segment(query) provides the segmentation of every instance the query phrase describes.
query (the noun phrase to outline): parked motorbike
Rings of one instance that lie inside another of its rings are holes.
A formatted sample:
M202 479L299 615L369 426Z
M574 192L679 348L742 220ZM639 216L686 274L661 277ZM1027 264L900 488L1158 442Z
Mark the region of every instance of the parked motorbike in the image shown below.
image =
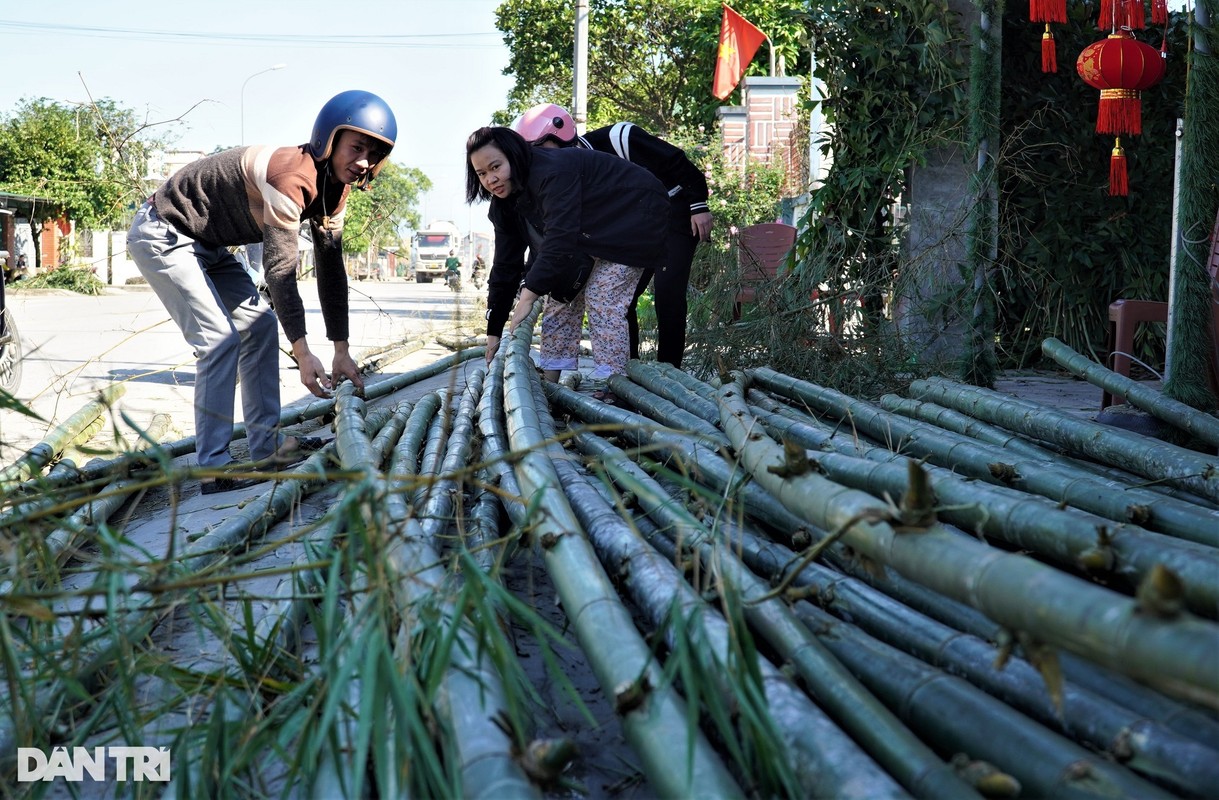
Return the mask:
M22 343L17 326L12 314L5 301L3 276L0 274L0 389L10 395L15 395L20 385L22 374Z

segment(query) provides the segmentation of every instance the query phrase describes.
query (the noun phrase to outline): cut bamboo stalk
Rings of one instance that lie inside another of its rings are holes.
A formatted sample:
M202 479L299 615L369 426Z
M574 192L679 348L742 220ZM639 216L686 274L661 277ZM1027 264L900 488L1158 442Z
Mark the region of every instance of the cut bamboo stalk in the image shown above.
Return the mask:
M830 532L844 529L843 541L863 554L943 594L973 606L1000 623L1156 684L1219 707L1214 677L1219 671L1219 627L1189 616L1167 620L1139 612L1135 601L1064 574L1021 555L1006 553L933 525L917 532L898 533L885 520L893 519L891 509L865 493L841 486L811 472L784 477L769 471L787 463L781 446L761 434L759 423L747 413L740 386L730 385L720 389L722 423L749 472L791 510Z
M431 608L439 615L432 628L436 633L452 630L457 641L450 651L452 660L441 681L440 705L456 729L450 743L456 750L463 777L463 793L468 797L539 796L513 757L512 741L494 722L498 709L504 707L502 681L487 659L484 645L443 592L454 582L444 569L434 543L436 531L429 534L408 508L403 494L389 491L389 482L382 478L374 478L384 499L383 511L387 524L383 546L383 558L399 609ZM350 421L340 429L352 446L343 467L350 469L371 469L379 459L374 448L361 433L358 419ZM468 432L476 398L482 383L482 371L476 371L451 441L456 449L454 461L464 465L468 442L453 441L463 429ZM353 781L327 771L318 788L322 793ZM414 657L408 645L398 655L401 669L412 669ZM399 636L400 645L408 643L411 635L404 620ZM376 520L370 519L370 532L380 527ZM337 757L325 760L326 765L344 761ZM362 403L350 402L353 411L358 411Z
M1000 483L1031 492L1119 521L1136 521L1143 527L1213 547L1219 547L1219 511L1196 502L1184 501L1136 484L1142 480L1131 475L1131 483L1074 468L1079 465L1062 458L1033 460L952 434L927 436L919 435L929 430L917 423L904 423L886 416L886 424L904 438L904 446L912 456L929 458L940 464L993 483ZM853 416L861 424L867 424L863 412Z
M441 536L453 521L460 506L457 500L462 496L463 486L470 480L465 471L471 454L475 412L483 389L485 370L479 368L467 375L467 380L439 468L439 477L433 485L427 502L420 511L420 519L425 535L434 540Z
M1072 741L1049 730L962 679L950 676L841 622L807 602L799 602L795 611L813 632L879 696L934 745L948 752L960 752L998 767L1021 782L1021 794L1035 797L1148 800L1166 800L1174 796L1123 768L1099 758Z
M79 509L63 520L45 538L38 558L26 560L24 571L40 563L50 569L52 565L61 565L70 557L79 541L93 534L99 525L105 522L130 499L132 487L140 486L142 481L120 478L112 481L95 493ZM165 415L157 415L147 433L153 443L169 430L169 418ZM10 579L0 581L0 597L10 596L15 591L15 582ZM36 584L41 585L46 577L44 573L37 577ZM0 568L0 575L9 570ZM31 576L22 576L24 580Z
M1072 570L1121 576L1132 589L1159 567L1168 567L1182 580L1190 609L1212 618L1219 610L1219 550L1151 532L1137 526L1115 524L1110 520L1072 509L1064 509L1048 499L996 486L984 486L960 479L944 468L924 468L936 499L938 517L967 531L1035 553ZM910 459L885 449L870 448L866 459L835 452L818 452L813 459L831 481L867 492L878 498L903 496L908 486ZM761 420L774 435L804 443L793 423L773 416ZM829 442L828 435L821 437L819 445ZM1212 522L1219 526L1219 514Z
M958 406L975 416L1068 448L1075 452L1111 465L1129 470L1153 480L1166 480L1212 500L1219 500L1219 475L1214 456L1209 456L1127 431L1072 417L1041 405L1035 412L1025 404L1011 404L1001 394L938 379L914 381L910 388L911 393L921 399L929 399L942 405Z
M185 548L178 559L170 563L160 578L138 582L128 595L102 638L72 655L73 662L61 671L67 675L33 691L33 705L18 715L13 708L3 708L0 717L0 754L16 752L18 737L29 742L28 731L16 731L15 722L21 716L56 716L64 710L62 699L67 692L93 694L98 690L115 661L133 641L142 641L176 605L164 596L180 591L175 585L190 586L226 558L231 550L267 528L272 521L288 514L305 492L321 485L319 479L324 478L329 446L314 454L296 468L302 477L278 482L235 514ZM69 684L77 689L64 688Z
M492 360L485 383L486 387L479 405L479 427L483 440L483 459L499 490L498 495L503 506L513 524L520 526L525 523L526 511L524 497L508 459L510 449L508 441L503 403L503 384L505 349L501 348Z
M1151 720L1208 747L1219 741L1219 723L1193 706L1187 706L1124 675L1082 658L1068 651L1060 651L1057 656L1067 680L1136 714ZM962 632L989 642L999 641L1008 635L1002 627L975 609L907 579L889 570L879 571L857 562L835 564L841 571L930 618Z
M693 638L692 656L700 659L706 674L715 675L728 668L734 634L720 614L687 583L679 570L646 543L607 501L559 445L552 441L547 447L554 466L574 511L594 545L602 563L629 588L633 600L644 612L655 629L664 630L671 648L675 647L674 614ZM802 784L802 795L831 794L839 796L861 790L869 797L890 792L893 788L887 779L873 786L860 771L876 770L876 764L866 757L818 707L766 659L757 657L766 704L755 711L780 730L788 752L783 754ZM544 405L538 405L542 434L553 440L555 433ZM722 683L718 701L730 705L739 703ZM736 666L736 673L747 672L747 668ZM744 712L738 708L733 714L738 717Z
M1103 479L1066 466L1061 459L1033 461L1013 458L986 445L882 410L873 405L825 388L765 370L756 370L756 378L766 386L794 395L819 408L850 418L852 424L877 441L892 441L892 450L906 452L996 484L1013 486L1105 517L1116 522L1134 522L1180 538L1214 547L1219 546L1219 512L1191 503L1185 503L1140 487ZM822 437L816 446L821 447L826 440L823 434L811 434Z
M1024 437L982 422L964 413L928 402L884 394L877 402L885 410L944 429L1037 461L1052 461L1109 479L1129 484L1142 483L1143 479L1125 470L1063 454L1061 450L1042 447ZM1165 485L1146 486L1150 491L1213 509L1219 507L1192 493Z
M0 471L0 494L10 491L14 485L38 473L70 444L88 432L90 436L105 422L104 415L117 399L126 393L126 385L119 383L112 383L101 389L97 399L90 401L44 436L42 440L11 464Z
M629 492L669 539L699 554L706 572L717 575L742 595L745 618L798 673L813 697L864 750L905 788L920 797L974 796L974 792L966 787L923 742L916 737L812 636L805 631L783 602L770 596L769 588L743 567L733 552L734 543L717 538L678 504L673 502L654 481L628 459L626 453L589 433L576 433L575 443L592 456L623 490ZM829 784L822 789L836 797L849 786L841 772L826 775ZM848 775L867 769L865 765L849 763L840 752L834 763Z
M673 429L696 433L727 446L728 443L716 426L683 409L661 396L650 391L621 375L613 375L608 380L609 388L619 397L625 400L644 415Z
M652 392L670 401L680 408L696 416L712 426L718 429L718 408L714 402L697 394L673 378L670 372L663 372L655 365L663 362L647 363L633 359L627 362L627 374L631 380Z
M514 465L521 488L535 501L540 513L534 535L561 602L602 689L615 700L626 736L641 761L653 791L663 796L742 797L742 793L702 734L690 726L684 704L673 689L662 684L662 671L647 645L636 633L630 613L623 606L572 511L561 494L561 485L546 454L527 376L534 369L528 355L529 335L541 304L536 302L531 317L521 324L511 338L500 345L509 347L505 365L504 398L510 442L519 459Z
M1071 372L1092 384L1169 424L1184 431L1213 446L1219 447L1219 419L1178 401L1090 360L1056 338L1047 338L1042 345L1042 352Z
M813 592L826 610L880 640L941 669L964 678L1042 724L1107 755L1127 767L1191 796L1203 796L1219 783L1219 752L1204 746L1155 721L1140 716L1068 681L1063 685L1061 708L1055 706L1038 671L1022 658L1011 658L1001 669L997 667L999 647L928 618L858 580L814 564L806 564L791 581L804 597ZM746 529L727 534L752 570L774 582L787 578L800 556L786 547L762 540Z

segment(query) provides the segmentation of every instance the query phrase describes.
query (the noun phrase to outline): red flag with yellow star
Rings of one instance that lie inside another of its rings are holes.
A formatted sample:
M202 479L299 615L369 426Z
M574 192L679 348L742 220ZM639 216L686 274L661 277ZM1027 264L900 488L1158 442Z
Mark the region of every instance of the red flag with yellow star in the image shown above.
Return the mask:
M712 90L715 97L722 100L729 96L740 81L761 44L767 38L765 34L725 4L723 10L718 52Z

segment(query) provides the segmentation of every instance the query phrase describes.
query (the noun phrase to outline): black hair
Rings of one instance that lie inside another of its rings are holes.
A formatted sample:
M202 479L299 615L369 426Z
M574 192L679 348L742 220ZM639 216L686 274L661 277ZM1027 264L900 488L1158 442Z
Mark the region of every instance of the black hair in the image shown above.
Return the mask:
M494 145L503 152L509 167L512 181L516 186L523 186L527 183L533 155L531 145L517 133L509 128L500 126L478 128L468 138L466 144L466 202L472 203L479 199L489 200L494 196L483 187L471 163L471 154L489 145Z

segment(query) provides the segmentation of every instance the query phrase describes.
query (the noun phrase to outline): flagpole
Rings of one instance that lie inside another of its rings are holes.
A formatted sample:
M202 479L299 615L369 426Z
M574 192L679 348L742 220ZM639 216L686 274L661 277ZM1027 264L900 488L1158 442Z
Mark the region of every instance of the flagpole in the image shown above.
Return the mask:
M588 45L589 9L588 0L575 0L575 22L573 60L573 104L572 111L577 135L584 135L586 128L587 117Z

